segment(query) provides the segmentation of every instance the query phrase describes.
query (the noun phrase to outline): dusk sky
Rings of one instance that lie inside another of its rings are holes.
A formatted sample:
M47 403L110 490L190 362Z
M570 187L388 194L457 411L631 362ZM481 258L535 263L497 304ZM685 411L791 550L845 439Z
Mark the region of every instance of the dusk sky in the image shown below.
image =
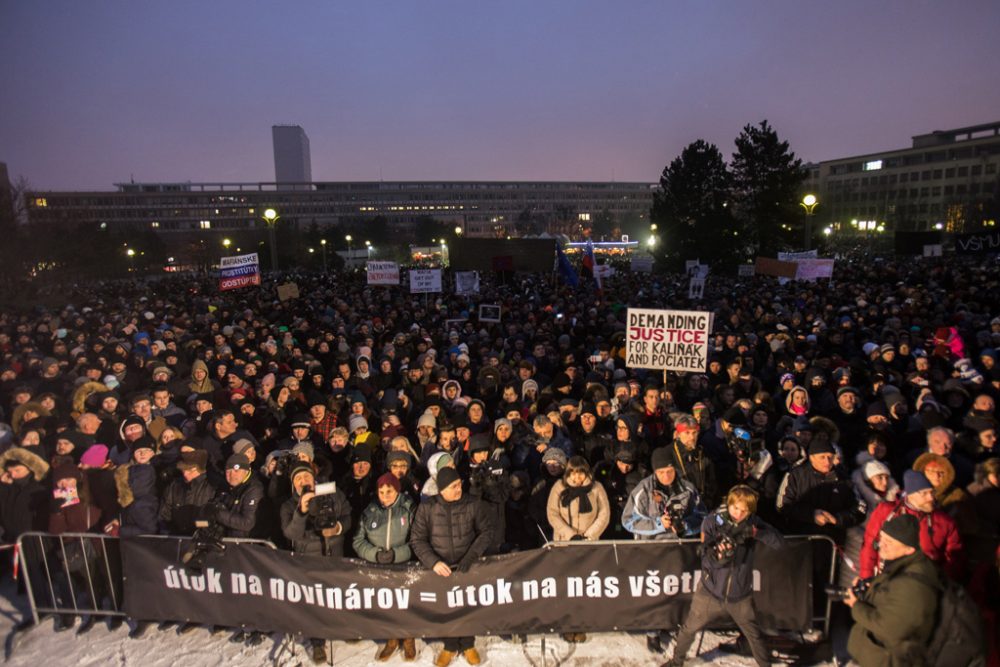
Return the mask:
M113 2L4 0L0 5L0 91L0 162L6 162L12 180L23 175L35 189L111 190L114 182L253 182L274 180L270 126L281 123L300 124L311 139L313 180L397 180L588 180L653 181L686 144L700 138L716 143L728 159L741 127L767 118L801 159L815 161L908 146L913 134L1000 120L1000 4L997 0L941 1L709 1L463 1Z

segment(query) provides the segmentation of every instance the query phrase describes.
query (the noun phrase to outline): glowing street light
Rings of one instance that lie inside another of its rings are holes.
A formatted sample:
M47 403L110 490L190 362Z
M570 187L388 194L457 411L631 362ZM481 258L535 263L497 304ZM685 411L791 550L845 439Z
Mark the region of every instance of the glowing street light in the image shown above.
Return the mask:
M813 194L809 193L804 196L800 203L806 213L806 221L804 227L804 244L806 250L810 249L812 232L812 218L815 208L818 204L818 198Z
M324 237L320 242L322 251L323 265L324 274L327 272L327 256L326 251L327 241Z
M655 246L656 242L656 238L654 236L650 236L647 240L647 246L651 249Z
M345 239L348 245L348 256L350 260L351 254L351 244L353 240L352 236L349 234L345 236Z
M269 241L271 257L271 266L272 270L277 270L278 266L275 229L276 223L280 217L274 208L267 208L263 214L263 218L269 230Z
M833 230L830 226L828 226L823 229L823 233L826 237L831 235Z
M657 232L658 227L656 223L652 223L650 226L650 230L655 232L656 230Z
M463 228L460 226L456 226L454 231L455 231L456 236L461 236L463 233Z

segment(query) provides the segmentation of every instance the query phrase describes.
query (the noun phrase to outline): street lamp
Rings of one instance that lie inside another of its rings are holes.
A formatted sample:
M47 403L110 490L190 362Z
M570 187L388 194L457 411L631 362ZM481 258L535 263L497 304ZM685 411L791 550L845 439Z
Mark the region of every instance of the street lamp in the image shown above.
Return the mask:
M817 197L813 194L809 193L804 196L800 203L806 213L806 221L804 227L804 246L807 251L810 247L811 243L812 219L814 210L818 203Z
M222 242L222 244L227 252L228 252L232 242L229 238L224 238Z
M652 223L650 226L651 231L655 231L654 232L658 229L658 227L656 223Z
M365 243L367 255L368 260L370 260L372 247L370 240L365 240Z
M455 234L460 237L463 233L463 228L460 226L456 226L455 229Z
M647 246L651 249L655 246L656 242L656 240L655 236L650 236L647 241Z
M327 271L327 260L326 249L327 241L324 237L320 242L322 250L323 266L323 270L325 274Z
M129 270L130 272L134 271L134 261L135 251L133 248L127 248L126 253L129 259Z
M271 258L271 268L276 271L278 268L278 261L277 257L275 229L277 221L280 217L273 208L267 208L263 214L263 218L269 230L269 239Z

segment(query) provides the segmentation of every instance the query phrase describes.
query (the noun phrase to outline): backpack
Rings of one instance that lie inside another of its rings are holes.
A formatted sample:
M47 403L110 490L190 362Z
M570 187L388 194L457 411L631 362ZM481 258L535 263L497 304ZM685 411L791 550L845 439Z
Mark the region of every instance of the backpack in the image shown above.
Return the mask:
M926 663L932 667L984 667L986 663L986 646L983 622L977 606L962 586L945 577L936 583L921 575L911 572L904 574L940 592L935 627L929 642L924 646Z

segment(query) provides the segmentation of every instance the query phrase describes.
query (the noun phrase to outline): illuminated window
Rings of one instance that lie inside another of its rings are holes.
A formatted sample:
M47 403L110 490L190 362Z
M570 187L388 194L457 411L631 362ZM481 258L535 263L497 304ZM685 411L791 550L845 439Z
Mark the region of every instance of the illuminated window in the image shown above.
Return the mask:
M211 222L208 220L201 220L199 224L200 228L201 229L206 230L211 229Z
M34 201L34 205L39 208L43 207L47 207L47 199L45 198L36 198Z
M578 220L580 221L589 222L591 219L591 215L588 213L582 213L578 214Z
M151 228L156 229L157 229L160 227L160 223L158 221L155 221L151 222Z
M883 160L875 160L864 163L863 170L866 171L881 170L883 167Z

